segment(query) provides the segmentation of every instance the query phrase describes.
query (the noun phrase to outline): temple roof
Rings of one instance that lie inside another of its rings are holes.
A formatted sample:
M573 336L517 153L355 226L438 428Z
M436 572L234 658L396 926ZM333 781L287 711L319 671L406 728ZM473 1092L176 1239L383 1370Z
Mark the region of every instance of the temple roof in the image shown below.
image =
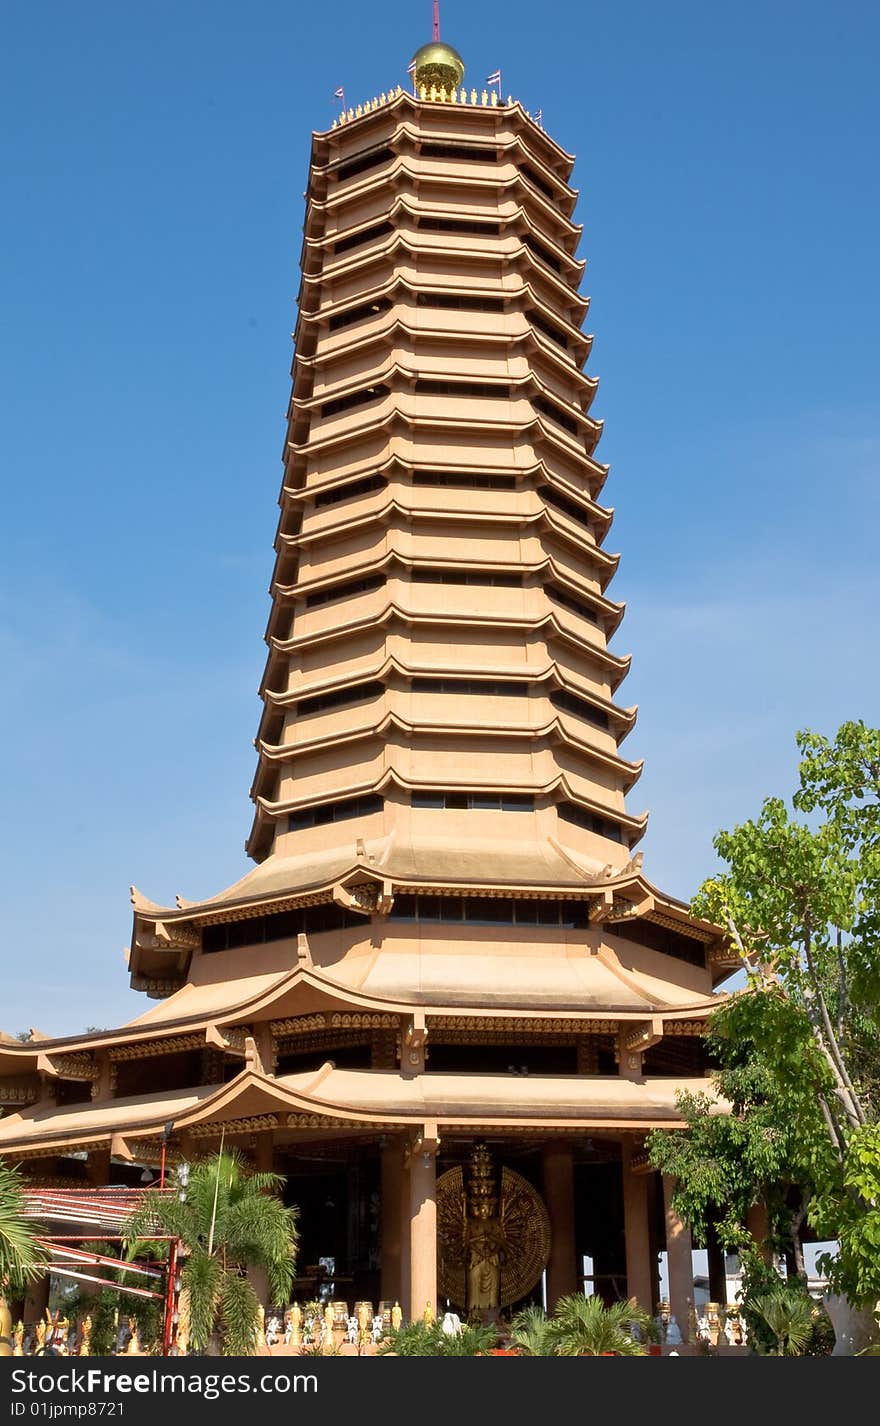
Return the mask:
M228 1084L126 1098L97 1104L37 1107L0 1119L0 1154L58 1149L110 1142L111 1152L124 1159L135 1157L125 1135L151 1139L172 1119L177 1133L228 1124L231 1132L248 1132L248 1121L273 1115L273 1128L302 1130L309 1127L365 1130L390 1125L402 1127L425 1124L500 1127L538 1122L541 1127L681 1127L684 1121L675 1104L680 1091L708 1094L723 1109L709 1079L665 1077L634 1081L618 1076L547 1076L432 1074L409 1078L397 1072L338 1069L328 1062L318 1070L274 1079L246 1069Z

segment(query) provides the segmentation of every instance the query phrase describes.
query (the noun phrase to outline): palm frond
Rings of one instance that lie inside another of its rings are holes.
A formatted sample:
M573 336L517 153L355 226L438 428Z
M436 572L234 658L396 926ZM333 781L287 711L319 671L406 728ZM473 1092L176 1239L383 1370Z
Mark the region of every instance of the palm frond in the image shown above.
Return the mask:
M26 1205L22 1190L22 1178L17 1168L0 1162L0 1282L14 1292L22 1291L27 1283L40 1275L45 1255L35 1242L33 1228L26 1214Z
M200 1247L196 1247L185 1261L181 1273L182 1286L189 1292L189 1335L192 1346L196 1351L203 1351L215 1327L222 1285L223 1271L220 1261Z
M248 1279L233 1272L226 1272L222 1279L220 1295L220 1312L223 1329L223 1354L231 1356L248 1356L254 1354L257 1340L259 1303L253 1288Z

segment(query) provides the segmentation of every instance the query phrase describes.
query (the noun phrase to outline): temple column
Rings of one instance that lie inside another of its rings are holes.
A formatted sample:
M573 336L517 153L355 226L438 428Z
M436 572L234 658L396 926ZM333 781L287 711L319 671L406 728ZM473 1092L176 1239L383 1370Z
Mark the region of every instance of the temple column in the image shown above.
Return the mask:
M691 1234L672 1206L672 1197L676 1181L672 1175L662 1175L663 1186L670 1310L676 1319L683 1341L688 1341L690 1336L690 1317L694 1296Z
M770 1228L769 1217L766 1204L762 1199L749 1207L746 1218L746 1228L759 1249L764 1262L768 1265L772 1263L772 1248L770 1242Z
M727 1288L725 1258L725 1253L718 1236L716 1225L714 1221L709 1223L707 1237L707 1257L709 1288L709 1300L727 1306Z
M633 1153L633 1140L627 1136L622 1142L622 1180L627 1283L628 1297L635 1297L641 1306L650 1312L654 1312L654 1276L652 1268L649 1199L649 1178L647 1174L634 1172L632 1165Z
M89 1185L93 1187L105 1187L109 1184L111 1176L111 1152L109 1148L97 1148L89 1150L86 1169Z
M410 1314L413 1319L421 1317L428 1303L436 1314L437 1307L437 1266L436 1139L432 1142L427 1135L417 1143L410 1156Z
M558 1298L578 1292L578 1276L575 1258L575 1216L574 1167L572 1150L564 1144L547 1144L542 1151L543 1189L551 1227L551 1248L547 1268L547 1311L552 1313Z
M399 1201L400 1285L400 1304L406 1321L412 1320L411 1279L411 1244L410 1211L411 1178L408 1154L401 1153L401 1162Z
M401 1197L403 1168L401 1144L392 1139L381 1145L381 1211L380 1242L381 1246L380 1287L381 1298L387 1302L401 1301L403 1290L401 1278Z

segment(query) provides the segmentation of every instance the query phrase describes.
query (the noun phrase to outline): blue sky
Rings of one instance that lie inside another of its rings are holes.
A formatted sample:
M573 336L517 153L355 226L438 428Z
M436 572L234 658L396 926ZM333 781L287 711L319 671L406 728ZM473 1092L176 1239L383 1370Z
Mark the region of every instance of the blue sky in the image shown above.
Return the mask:
M430 33L429 0L305 7L269 0L119 4L117 0L9 0L0 60L2 527L0 531L0 708L2 1028L67 1033L132 1017L148 1004L128 990L122 950L130 934L129 882L161 901L216 892L243 869L279 480L310 131L330 124L338 84L352 103L403 81L410 54ZM500 64L505 84L578 159L575 171L599 390L593 409L607 423L599 454L613 465L604 498L617 510L608 546L624 556L611 593L629 604L615 647L634 656L622 697L642 709L624 752L647 760L629 807L653 811L643 850L651 879L685 897L713 867L712 833L755 812L764 794L792 787L797 727L832 732L845 717L878 718L878 212L876 169L880 11L870 3L619 3L602 5L444 0L443 27L477 86Z

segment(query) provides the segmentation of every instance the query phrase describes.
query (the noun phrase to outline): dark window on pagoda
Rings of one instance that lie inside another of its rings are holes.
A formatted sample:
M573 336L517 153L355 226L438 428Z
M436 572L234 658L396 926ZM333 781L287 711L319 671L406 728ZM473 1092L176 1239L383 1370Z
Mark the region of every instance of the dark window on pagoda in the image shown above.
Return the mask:
M415 583L478 586L491 586L513 588L523 588L523 575L504 572L491 572L487 570L463 570L433 569L425 567L416 567L411 570L411 580Z
M545 245L541 243L527 232L522 238L523 245L540 258L543 263L556 273L560 273L562 269L562 264Z
M377 681L369 681L334 690L298 701L296 705L297 716L305 717L315 713L367 701L381 694L383 687L382 683Z
M517 925L533 927L556 927L564 929L585 929L588 923L588 905L586 901L447 896L430 896L414 894L403 894L395 897L390 919L426 922L467 922L474 925Z
M557 585L547 585L546 590L549 597L565 608L596 625L600 625L600 619L592 607L574 597Z
M297 1050L292 1048L278 1056L276 1072L277 1076L290 1075L317 1070L330 1059L336 1068L345 1069L370 1069L372 1062L372 1049L370 1039L358 1043L329 1044L325 1047L317 1046Z
M394 230L391 223L384 221L337 240L333 246L333 256L339 256L360 246L376 238L390 235Z
M560 803L557 810L559 817L568 822L607 839L626 844L626 839L622 828L618 823L593 813L586 809L571 803Z
M700 967L705 966L705 947L703 943L657 923L644 919L607 922L604 927L608 934L627 940Z
M499 236L501 231L500 224L493 222L481 222L459 219L437 218L427 216L418 218L418 226L419 230L442 233L482 236Z
M517 482L515 477L511 476L473 473L453 473L425 470L415 470L412 476L412 483L417 486L457 488L515 490Z
M607 731L610 725L607 713L596 708L585 700L580 698L566 690L559 690L551 695L550 701L553 707L560 711L571 713L598 728Z
M310 934L366 925L366 918L330 902L315 906L303 907L237 921L206 926L202 932L202 950L206 953L218 952L243 946L260 944L295 938L299 934Z
M151 1093L202 1084L204 1063L201 1049L193 1049L151 1056L145 1059L123 1060L116 1064L116 1095L121 1098L142 1094L148 1088Z
M320 416L326 417L347 412L387 396L390 388L383 384L374 386L370 386L324 403L320 406Z
M423 292L418 294L417 305L424 308L446 309L448 310L499 313L504 311L504 299L485 297L468 294L440 293L427 293Z
M556 327L535 310L529 314L531 322L534 326L556 344L568 352L568 338L563 330Z
M531 398L533 407L546 416L571 434L577 435L579 429L577 420L565 412L561 407L541 396Z
M446 694L520 697L528 694L529 685L526 680L512 681L475 678L461 679L451 679L436 677L416 677L411 680L412 692L441 693Z
M368 171L379 166L392 158L393 154L391 148L383 147L360 155L340 165L335 171L337 179L341 181Z
M552 187L548 184L528 165L519 165L519 173L531 184L548 198L555 201L556 196Z
M375 475L349 482L325 491L315 493L314 504L316 508L323 508L335 505L385 487L388 483L382 475Z
M477 397L489 399L511 399L511 388L507 385L496 383L484 383L435 379L418 379L415 384L416 394L442 395L456 397Z
M370 794L354 798L344 799L301 810L288 816L288 831L295 831L329 824L381 812L385 803L380 795Z
M534 807L534 798L526 794L445 791L444 789L413 791L411 798L411 804L414 808L509 811L531 811Z
M466 1044L437 1042L432 1036L427 1064L428 1073L571 1075L577 1074L577 1051L575 1045L558 1045L535 1043L483 1043Z
M421 143L420 154L427 157L445 158L468 161L497 161L497 151L490 147L468 144L456 144L428 141Z
M386 581L384 574L375 574L359 579L331 585L307 595L305 603L307 608L314 608L338 600L374 590L384 585Z
M381 298L347 309L328 317L328 331L334 332L375 316L390 309L392 303L386 298Z
M553 506L573 520L587 528L591 527L592 522L590 514L574 501L558 491L552 485L544 484L538 487L538 493L545 503Z

